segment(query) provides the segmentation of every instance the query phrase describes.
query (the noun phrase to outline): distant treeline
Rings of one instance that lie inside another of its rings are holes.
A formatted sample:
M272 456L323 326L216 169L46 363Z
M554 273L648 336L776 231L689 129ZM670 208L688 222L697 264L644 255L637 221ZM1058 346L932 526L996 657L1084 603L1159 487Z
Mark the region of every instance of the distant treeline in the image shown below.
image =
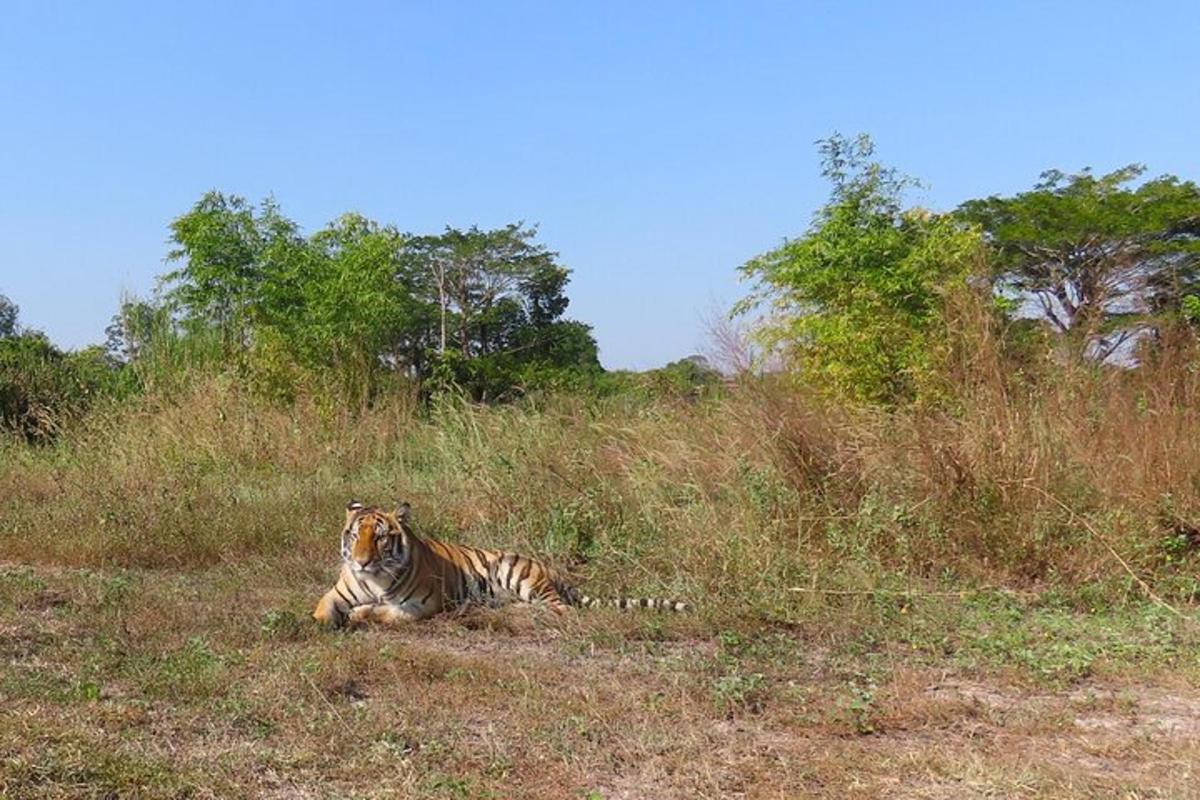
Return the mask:
M239 197L211 191L171 224L170 271L161 277L155 298L124 300L108 328L106 343L69 353L59 350L40 332L20 328L16 305L0 295L0 415L6 428L43 439L66 417L85 409L97 396L121 396L155 386L169 390L191 374L224 371L236 374L256 391L286 401L303 392L331 393L344 402L367 403L379 391L400 386L422 392L457 391L476 401L505 400L532 390L610 386L621 377L603 374L590 326L565 318L569 272L555 253L536 241L536 228L517 223L491 230L447 228L437 235L415 235L350 213L308 237L269 199L256 206ZM667 371L666 382L690 386L713 381L717 373L682 361Z
M68 353L18 323L16 306L0 295L0 422L28 438L43 438L100 397L120 397L154 388L169 393L190 375L220 372L235 376L255 392L285 403L305 394L358 405L399 386L423 396L451 390L475 401L503 401L538 390L597 392L659 386L685 390L718 382L719 374L692 359L674 363L648 381L603 373L589 325L566 318L569 271L536 236L536 228L517 223L491 230L447 228L436 235L413 234L351 213L308 236L269 199L256 205L236 196L211 191L171 224L170 266L152 299L127 298L114 317L104 344ZM1193 335L1200 318L1200 188L1172 175L1142 181L1144 168L1135 164L1103 175L1049 171L1027 192L968 201L949 214L906 205L905 194L916 182L875 161L870 138L834 136L819 144L831 196L802 235L743 264L741 272L757 286L734 310L752 320L758 367L796 378L843 402L874 404L953 404L955 376L980 340L968 328L993 328L1014 373L1035 362L1131 366L1150 349Z
M761 342L809 382L852 400L890 404L920 399L937 402L954 361L963 357L964 314L972 296L990 307L990 320L975 320L1004 329L1004 345L1018 361L1050 357L1060 362L1132 365L1142 349L1200 321L1200 187L1171 175L1141 181L1145 168L1134 164L1103 175L1046 171L1034 188L1013 196L970 200L948 214L904 204L905 191L918 183L873 160L873 143L865 134L852 139L836 135L820 143L824 174L831 184L831 195L805 234L747 262L741 272L758 283L758 290L739 307L768 309L758 333Z

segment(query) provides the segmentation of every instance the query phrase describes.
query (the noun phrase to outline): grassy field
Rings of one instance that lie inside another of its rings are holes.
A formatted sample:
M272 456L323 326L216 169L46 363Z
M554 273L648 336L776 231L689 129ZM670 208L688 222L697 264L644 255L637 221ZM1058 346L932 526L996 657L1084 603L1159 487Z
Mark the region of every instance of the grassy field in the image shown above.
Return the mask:
M321 632L304 618L333 566L288 556L268 568L263 562L181 571L5 567L0 574L0 693L5 711L0 731L0 794L11 797L606 797L1195 797L1200 717L1195 627L1144 603L1096 615L996 592L968 598L846 598L821 602L804 621L716 627L704 619L591 613L561 620L531 609L480 610L399 631Z
M831 410L793 389L752 384L708 397L561 398L491 409L447 401L422 410L399 398L354 413L317 399L275 408L218 379L198 381L189 392L94 414L51 447L0 446L0 797L566 797L1195 797L1200 757L1200 576L1193 533L1200 471L1200 415L1194 375L1150 370L1073 389L997 401L987 385L957 413ZM696 611L674 616L593 611L559 618L532 608L478 609L399 630L319 631L307 616L335 574L341 509L350 497L383 504L411 501L420 531L545 556L594 593L667 594L691 601Z

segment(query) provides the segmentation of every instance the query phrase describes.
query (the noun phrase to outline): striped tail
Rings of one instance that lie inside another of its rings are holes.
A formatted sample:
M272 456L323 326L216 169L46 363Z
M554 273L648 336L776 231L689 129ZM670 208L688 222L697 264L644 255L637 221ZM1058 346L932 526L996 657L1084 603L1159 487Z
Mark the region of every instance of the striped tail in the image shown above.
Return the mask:
M608 598L595 598L580 594L575 604L581 607L593 608L602 607L608 607L617 608L622 610L643 609L678 612L686 611L690 608L686 603L668 599L649 597L638 598L630 597Z

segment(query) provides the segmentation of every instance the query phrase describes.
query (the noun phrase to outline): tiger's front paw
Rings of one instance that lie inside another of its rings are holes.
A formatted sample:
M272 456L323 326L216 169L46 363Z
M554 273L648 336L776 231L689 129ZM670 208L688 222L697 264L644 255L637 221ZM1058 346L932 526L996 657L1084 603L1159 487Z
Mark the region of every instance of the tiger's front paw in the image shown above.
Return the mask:
M374 617L375 607L368 605L362 605L354 608L349 614L348 618L349 624L354 625L364 624L371 621Z
M312 618L319 624L326 627L337 628L344 624L345 618L337 609L335 604L322 601L317 606L312 614Z

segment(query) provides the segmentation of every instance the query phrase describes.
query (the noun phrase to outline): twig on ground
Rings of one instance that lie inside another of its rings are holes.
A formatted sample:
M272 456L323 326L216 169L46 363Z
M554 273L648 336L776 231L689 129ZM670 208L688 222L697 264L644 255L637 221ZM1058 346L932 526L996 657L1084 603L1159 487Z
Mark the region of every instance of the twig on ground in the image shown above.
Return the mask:
M1006 588L992 587L984 587L970 590L948 591L897 590L879 589L849 590L801 587L789 587L790 592L838 596L865 596L880 595L914 597L956 597L961 598L988 592L994 592L1019 596L1036 596L1036 592L1023 592Z
M322 691L316 685L309 675L301 673L306 681L314 691L331 711L342 726L348 733L353 734L355 733L354 729L347 723L345 719L339 711Z

